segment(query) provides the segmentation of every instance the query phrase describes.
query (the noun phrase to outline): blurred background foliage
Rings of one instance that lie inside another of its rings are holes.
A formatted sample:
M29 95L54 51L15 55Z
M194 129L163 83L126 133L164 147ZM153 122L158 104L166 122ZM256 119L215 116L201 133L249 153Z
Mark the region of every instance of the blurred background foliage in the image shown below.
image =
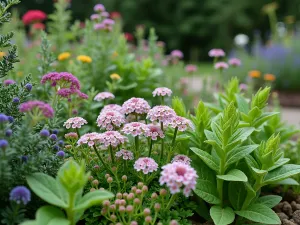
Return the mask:
M229 51L232 47L232 40L235 35L239 33L247 34L253 40L255 30L261 30L261 39L265 40L269 38L270 30L267 16L261 10L264 5L274 1L270 0L167 0L103 0L99 1L93 0L73 0L70 4L70 8L72 12L73 19L83 21L91 15L93 7L96 3L103 3L109 12L116 11L121 13L125 32L133 33L137 25L143 24L148 28L155 27L160 40L167 43L167 50L176 49L181 49L185 55L185 59L200 60L208 60L207 51L214 47L219 47ZM278 0L279 8L277 11L279 21L283 21L286 16L291 15L295 16L296 20L300 18L300 0ZM39 9L44 11L48 14L53 11L53 2L50 0L24 0L17 6L21 16L29 9ZM294 24L296 30L298 25L300 30L300 25Z

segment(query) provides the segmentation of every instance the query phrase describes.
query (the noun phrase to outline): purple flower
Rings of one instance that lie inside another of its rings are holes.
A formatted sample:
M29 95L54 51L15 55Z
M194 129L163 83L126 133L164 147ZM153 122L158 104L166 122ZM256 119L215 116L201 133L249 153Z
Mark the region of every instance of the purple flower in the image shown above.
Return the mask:
M9 120L8 116L7 116L4 114L0 114L0 123L4 123L8 121Z
M220 57L224 57L225 56L225 52L221 49L211 49L208 54L210 57L216 57L216 58Z
M148 129L147 125L139 122L134 122L126 124L125 124L122 130L122 132L123 132L128 135L130 134L131 135L134 137L144 135L148 130Z
M28 160L28 156L24 155L21 157L21 161L24 163L26 163Z
M97 143L99 143L100 138L102 134L94 132L90 133L87 133L81 136L79 140L78 139L77 144L80 146L86 144L90 147L94 146Z
M241 60L237 58L231 58L231 60L230 58L228 62L229 64L230 65L234 67L237 67L241 65Z
M48 130L44 129L40 131L40 136L44 137L48 137L50 134L50 132Z
M115 154L117 158L121 158L121 156L123 160L133 160L134 156L133 158L133 153L130 151L122 149L122 150L119 151Z
M106 148L110 146L115 147L119 146L119 145L123 144L128 141L127 137L126 137L122 135L117 131L107 131L102 134L101 134L99 139L99 143L103 144Z
M183 117L178 116L174 116L176 117L173 117L170 126L171 124L171 127L175 129L176 128L180 131L184 131L188 129L189 128L193 130L195 129L195 128L191 121Z
M101 12L105 11L105 8L103 4L96 4L94 7L94 11L97 12Z
M145 174L151 173L158 170L158 165L152 158L146 157L142 157L135 161L134 165L134 169L137 171L141 171Z
M147 114L150 109L151 108L147 101L142 98L131 98L123 103L122 107L125 114L129 114L133 113L140 114Z
M29 190L24 186L18 186L14 188L13 188L10 193L10 198L8 198L12 201L14 201L18 204L22 203L21 202L25 205L31 200L31 194Z
M151 124L148 124L147 127L149 129L145 132L145 136L148 137L149 137L153 140L157 140L158 136L160 138L164 138L165 136L163 132L160 127L160 126L155 125Z
M51 72L51 73L44 75L41 80L41 83L44 84L48 81L52 82L51 83L51 86L54 86L59 85L61 89L62 88L78 89L78 90L80 89L80 85L79 81L75 76L70 73L64 72Z
M178 162L183 163L187 165L190 165L191 161L192 161L189 157L185 155L179 154L180 155L176 155L172 160L171 163Z
M8 141L4 139L1 139L0 142L0 148L4 149L8 147Z
M8 80L4 80L3 83L5 86L11 85L17 83L13 80L9 79Z
M19 103L20 101L21 100L17 97L16 97L14 98L13 99L13 103Z
M19 107L20 112L29 112L34 110L35 109L39 109L44 116L44 117L48 118L52 118L54 115L54 111L52 107L48 104L44 102L35 100L36 101L29 101L21 104Z
M25 88L28 90L26 91L31 91L32 89L32 84L31 83L27 83L25 86Z
M5 133L6 136L9 137L12 135L12 130L11 129L7 129Z
M198 71L197 70L197 66L196 65L188 64L188 66L187 64L185 68L186 72L191 73Z
M94 98L95 101L101 101L107 99L114 99L115 97L112 93L108 92L100 92L102 93L98 93Z
M59 132L57 129L54 129L52 132L52 133L57 135Z
M98 14L92 14L90 17L91 20L96 20L100 19L100 15Z
M227 63L223 62L217 62L214 66L215 69L224 70L224 69L228 69L229 67Z
M118 111L120 113L124 114L123 111L122 106L115 104L109 104L105 106L104 106L102 110L101 111L102 114L104 111Z
M183 53L179 50L173 50L171 53L171 57L176 58L182 59L183 57Z
M65 156L65 152L63 151L58 151L56 154L57 157L64 158Z
M64 142L65 141L61 140L57 143L61 146L65 145L64 144Z
M55 134L51 134L50 137L51 140L56 141L57 139L57 135Z
M57 151L60 149L58 145L56 145L52 148Z
M11 124L12 123L14 122L14 118L12 116L8 116L8 120Z

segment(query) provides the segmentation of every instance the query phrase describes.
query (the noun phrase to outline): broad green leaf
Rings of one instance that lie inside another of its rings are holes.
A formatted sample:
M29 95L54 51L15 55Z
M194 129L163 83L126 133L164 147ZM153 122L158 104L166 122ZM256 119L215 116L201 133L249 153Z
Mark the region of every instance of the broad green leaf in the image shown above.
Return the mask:
M251 167L252 170L255 174L263 176L262 175L268 174L266 173L269 171L265 170L261 170L254 167Z
M300 165L291 164L287 164L269 172L266 176L264 182L264 184L270 184L279 181L283 180L299 173L300 173Z
M234 221L235 217L234 211L229 207L223 208L222 208L219 206L212 206L210 210L210 214L215 224L216 225L226 225L230 224Z
M117 87L122 90L127 90L132 89L136 87L137 87L138 84L135 82L129 85L123 86L121 85Z
M279 114L279 112L264 112L259 118L254 121L254 127L258 127L260 126L268 120L272 118L274 116Z
M194 199L197 205L196 209L195 210L198 215L207 220L211 220L210 219L209 209L208 206L204 200L200 198L196 198Z
M278 204L282 199L282 197L281 196L273 195L266 195L268 196L264 196L257 199L255 203L259 203L264 205L270 208L272 208Z
M53 206L43 206L37 210L36 217L36 223L40 225L46 224L45 225L49 224L52 219L55 218L65 218L65 216L63 212L58 208Z
M287 178L287 179L282 180L278 182L273 183L273 184L280 185L291 185L298 186L299 184L296 180L291 178Z
M235 210L240 210L242 207L245 199L247 195L247 193L244 184L240 182L229 182L228 193L229 200Z
M273 167L272 165L272 167L267 170L270 171L271 171L289 162L291 160L288 158L280 158L274 165Z
M192 147L191 149L190 147L191 150L205 162L207 166L211 168L211 169L215 171L219 171L219 166L212 156L208 153L204 151L197 148Z
M218 178L223 180L230 181L236 181L247 182L248 180L247 176L241 171L237 169L233 169L226 173L226 175L217 175Z
M26 221L20 224L21 225L39 225L35 222L37 221L31 220L27 220L29 221Z
M275 212L273 210L266 206L262 204L255 203L255 204L250 205L247 209L239 211L235 211L236 214L249 220L252 221L265 224L281 224L281 222L279 218Z
M114 195L110 192L103 190L104 191L99 190L95 190L97 191L90 192L86 194L81 198L79 202L76 203L75 210L83 210L88 208L97 204L99 204L103 201L114 197Z
M254 132L255 128L251 127L246 127L244 128L240 128L230 137L229 142L229 143L239 140L242 142L243 142Z
M216 114L220 113L221 111L222 113L222 108L214 104L209 103L205 103L205 106L211 110Z
M46 225L69 225L71 224L69 220L65 218L54 218Z
M238 108L240 112L247 114L249 111L249 104L246 99L239 94L235 94L235 96L237 103Z
M245 160L249 168L253 167L254 168L259 168L259 166L255 159L250 155L247 155L245 158Z
M232 164L239 161L240 160L244 158L255 150L259 145L248 145L246 146L236 147L236 148L229 152L227 157L226 166L227 167Z
M28 184L35 194L45 201L51 204L59 207L66 208L68 207L66 203L64 202L59 194L60 192L58 188L57 181L52 177L42 173L35 173L26 177Z

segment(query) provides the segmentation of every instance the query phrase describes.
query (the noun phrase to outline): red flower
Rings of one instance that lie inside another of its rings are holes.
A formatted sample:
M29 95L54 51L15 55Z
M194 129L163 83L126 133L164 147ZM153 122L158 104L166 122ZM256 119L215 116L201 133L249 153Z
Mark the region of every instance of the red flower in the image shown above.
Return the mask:
M37 10L30 10L28 11L23 15L22 20L24 24L24 25L28 25L35 22L40 22L46 19L47 17L47 16L43 11Z
M124 34L124 35L127 41L130 42L134 40L134 38L132 34L127 32L125 33Z
M110 15L111 19L117 19L121 18L121 14L119 12L115 11L113 12L111 12Z
M44 30L45 29L45 25L42 23L35 23L34 25L33 23L33 28L36 30Z

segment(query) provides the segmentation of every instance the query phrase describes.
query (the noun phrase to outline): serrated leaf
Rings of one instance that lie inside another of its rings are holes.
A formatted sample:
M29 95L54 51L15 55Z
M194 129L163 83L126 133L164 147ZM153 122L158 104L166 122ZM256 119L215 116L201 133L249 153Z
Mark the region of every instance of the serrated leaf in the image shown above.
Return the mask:
M269 172L266 176L264 180L264 184L270 184L279 181L283 180L299 173L300 173L300 165L291 164L287 164Z
M222 208L219 206L212 206L210 210L210 214L215 224L216 225L226 225L231 224L234 220L235 216L234 212L230 207Z
M270 208L272 208L278 204L282 199L282 197L281 196L273 195L266 195L268 196L264 196L257 199L255 203L259 203L264 205Z
M240 160L244 158L255 150L259 145L249 145L245 146L237 147L228 153L226 164L227 167L232 164L239 161Z
M275 212L273 210L266 206L262 204L255 203L255 204L250 205L247 209L239 211L235 211L236 214L249 220L252 221L265 224L281 224L281 222L279 218Z
M218 164L210 154L200 149L192 147L191 149L190 147L191 150L205 162L208 167L215 171L219 171L219 166Z
M247 176L241 171L237 169L232 169L234 170L230 170L227 174L226 172L226 175L217 175L218 178L226 181L236 181L247 182L248 180Z

